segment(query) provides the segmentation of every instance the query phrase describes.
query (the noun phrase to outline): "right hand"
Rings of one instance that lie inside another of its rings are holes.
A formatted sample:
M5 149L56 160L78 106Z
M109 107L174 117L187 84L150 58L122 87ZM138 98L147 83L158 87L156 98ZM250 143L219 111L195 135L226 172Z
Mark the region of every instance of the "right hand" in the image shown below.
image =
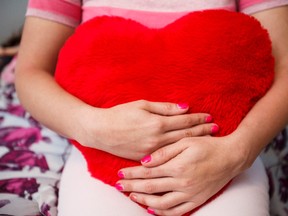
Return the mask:
M218 128L216 124L211 123L212 117L208 114L204 113L190 114L186 114L189 108L188 105L180 106L174 103L151 102L142 100L141 100L118 105L107 109L98 109L100 112L95 112L95 108L91 109L93 117L88 117L83 123L82 129L84 132L78 140L82 145L99 149L124 158L135 160L139 160L143 157L166 145L176 142L183 138L189 137L209 135L213 133L213 129Z

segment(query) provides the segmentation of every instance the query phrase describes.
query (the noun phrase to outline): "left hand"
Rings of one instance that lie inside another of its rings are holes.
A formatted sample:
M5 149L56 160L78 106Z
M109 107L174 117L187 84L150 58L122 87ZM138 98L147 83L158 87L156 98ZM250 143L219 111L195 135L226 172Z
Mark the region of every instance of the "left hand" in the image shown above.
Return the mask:
M5 52L3 47L0 46L0 57L4 56L4 52Z
M192 210L205 202L227 184L230 180L241 172L242 164L240 155L229 136L219 138L215 137L204 136L202 137L193 137L183 139L173 144L164 147L156 151L149 156L145 158L144 163L140 166L122 169L118 174L124 178L116 183L116 187L122 191L132 192L129 197L134 201L149 207L148 212L159 215L181 215ZM156 193L164 193L161 195Z

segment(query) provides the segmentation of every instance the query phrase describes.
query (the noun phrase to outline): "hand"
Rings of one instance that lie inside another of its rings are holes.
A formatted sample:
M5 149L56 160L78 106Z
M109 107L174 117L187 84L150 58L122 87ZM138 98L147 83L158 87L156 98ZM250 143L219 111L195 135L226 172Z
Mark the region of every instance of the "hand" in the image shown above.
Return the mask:
M0 46L0 57L5 56L4 53L5 52L3 47Z
M182 215L192 210L205 202L227 184L230 180L241 172L241 155L237 155L233 142L229 136L218 138L206 136L202 137L185 138L174 144L163 147L142 160L143 166L134 167L122 169L118 174L124 178L116 183L116 188L122 191L132 192L129 197L134 201L149 207L149 213L153 212L158 215ZM164 193L164 195L159 195L159 193Z
M19 47L17 44L16 46L8 47L0 47L0 57L5 56L12 56L16 54L17 54Z
M146 155L149 154L163 146L176 142L185 137L190 137L211 134L218 126L212 123L212 117L208 114L201 113L197 114L185 114L189 108L187 104L161 103L141 100L120 105L107 109L103 109L94 117L88 119L85 123L84 127L86 131L84 136L84 140L81 143L86 146L97 148L115 155L134 160L139 160ZM99 124L94 124L96 120Z

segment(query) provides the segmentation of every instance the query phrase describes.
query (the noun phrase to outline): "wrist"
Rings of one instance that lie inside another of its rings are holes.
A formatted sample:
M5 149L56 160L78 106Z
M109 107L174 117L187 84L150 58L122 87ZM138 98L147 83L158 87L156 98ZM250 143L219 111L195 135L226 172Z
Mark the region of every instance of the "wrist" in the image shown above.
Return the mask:
M236 131L236 132L233 133L229 135L230 139L230 143L229 144L234 149L230 151L235 154L234 158L237 165L236 169L239 173L251 167L254 162L258 156L260 152L257 148L258 145L255 142L255 140L251 140L246 136Z
M97 137L99 137L101 121L100 119L101 113L101 109L93 107L89 105L85 104L85 105L81 107L76 118L77 118L78 126L74 134L74 139L82 145L88 147L89 147L96 148L94 147L101 148L100 143L97 139Z

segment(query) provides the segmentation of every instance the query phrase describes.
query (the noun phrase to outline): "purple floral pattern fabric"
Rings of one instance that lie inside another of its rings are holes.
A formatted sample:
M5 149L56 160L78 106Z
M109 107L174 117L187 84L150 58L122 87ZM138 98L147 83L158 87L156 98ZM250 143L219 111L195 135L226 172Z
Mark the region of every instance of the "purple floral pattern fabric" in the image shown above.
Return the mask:
M261 155L261 157L265 165L269 181L270 189L269 187L270 201L270 208L271 216L288 216L288 127L286 127L278 136L274 138L272 142L265 148Z
M58 187L61 175L67 157L68 157L71 147L67 140L41 125L26 112L20 104L17 97L14 84L10 82L6 82L2 78L0 89L0 215L17 215L21 216L25 215L34 216L42 215L47 216L57 216ZM6 73L9 72L6 67ZM13 67L7 67L13 70Z

